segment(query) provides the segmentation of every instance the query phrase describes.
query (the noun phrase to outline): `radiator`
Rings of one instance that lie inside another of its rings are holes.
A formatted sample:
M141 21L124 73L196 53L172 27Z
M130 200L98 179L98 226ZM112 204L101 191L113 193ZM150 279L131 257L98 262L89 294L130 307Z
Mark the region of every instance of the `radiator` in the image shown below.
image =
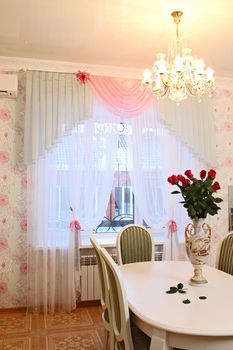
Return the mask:
M81 258L81 301L94 300L99 300L101 296L101 289L99 280L99 276L97 263L96 256L94 255L82 255ZM111 255L114 260L116 261L116 257L115 255Z
M96 256L92 256L88 255L90 256L82 256L81 259L81 301L92 300L96 300L100 299L101 294L99 278L98 271L98 267L96 261Z
M98 269L96 256L93 254L81 255L80 259L81 271L81 301L95 300L99 300L101 296L101 289L99 279ZM158 260L162 260L163 249L163 245L155 245L155 255L154 259L158 261ZM110 254L115 261L117 261L116 254L110 252Z

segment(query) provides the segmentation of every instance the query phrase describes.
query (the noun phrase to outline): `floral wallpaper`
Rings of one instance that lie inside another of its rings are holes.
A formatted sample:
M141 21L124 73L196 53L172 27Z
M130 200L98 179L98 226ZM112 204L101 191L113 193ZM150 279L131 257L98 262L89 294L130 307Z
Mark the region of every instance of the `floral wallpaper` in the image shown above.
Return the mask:
M13 99L0 98L0 308L8 308L25 306L26 295L27 262L26 257L26 232L27 228L26 215L26 190L27 184L25 168L23 164L23 138L25 87L24 73L19 74L18 96L17 100Z
M214 91L213 95L215 126L216 152L217 156L215 165L217 172L217 177L220 183L222 189L218 192L223 201L221 204L221 211L211 220L212 234L212 244L211 265L215 265L216 250L221 237L227 233L229 220L228 211L228 186L233 185L233 83L225 83L225 87L218 88Z
M26 306L27 284L27 266L26 243L27 224L26 217L26 191L27 187L26 170L23 161L23 136L25 93L25 77L24 73L19 73L19 77L18 96L17 100L13 99L0 98L0 308L10 308ZM215 260L216 250L221 237L228 232L228 186L233 184L233 84L229 87L224 87L216 89L213 95L215 126L215 135L208 135L216 138L216 146L217 156L215 165L217 172L217 178L222 188L219 192L219 196L225 200L221 204L222 209L219 214L211 218L212 236L212 244L211 265L215 265Z

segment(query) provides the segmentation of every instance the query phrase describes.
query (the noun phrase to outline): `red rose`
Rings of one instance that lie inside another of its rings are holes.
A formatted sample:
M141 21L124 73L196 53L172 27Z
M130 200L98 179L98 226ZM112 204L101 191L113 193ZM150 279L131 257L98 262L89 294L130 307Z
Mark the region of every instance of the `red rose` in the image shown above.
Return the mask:
M190 180L184 177L182 177L181 181L183 186L189 185L190 184Z
M216 171L212 169L210 171L209 169L208 176L209 177L213 179L215 179L216 175Z
M167 181L173 185L177 184L178 183L178 179L176 175L171 175L173 176L168 177Z
M186 179L184 177L181 181L183 186L187 185L186 184Z
M206 176L206 172L207 174L206 170L202 170L200 173L200 178L203 180Z
M213 183L215 184L212 185L212 187L214 190L215 191L219 190L220 189L221 189L220 185L217 181Z
M181 182L184 187L186 179L183 175L177 175L178 180L181 181Z
M190 171L192 170L186 170L184 174L189 178L192 178L193 176L192 172Z

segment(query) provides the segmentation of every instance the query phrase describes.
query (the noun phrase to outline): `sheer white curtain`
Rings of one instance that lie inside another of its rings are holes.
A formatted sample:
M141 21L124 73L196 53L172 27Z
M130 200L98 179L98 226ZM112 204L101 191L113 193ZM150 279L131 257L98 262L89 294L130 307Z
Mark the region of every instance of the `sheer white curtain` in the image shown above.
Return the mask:
M89 233L100 223L105 213L112 187L116 160L118 133L117 127L118 119L101 106L96 99L93 105L93 116L75 128L71 133L65 136L41 158L28 166L28 234L29 290L28 303L29 309L46 312L53 312L57 310L70 311L76 307L75 293L79 280L75 281L75 261L79 252L75 247L76 236L77 232L70 231L69 224L72 219L71 206L74 215L79 221L83 230Z
M27 165L45 155L47 151L51 149L63 136L79 123L89 118L92 114L92 90L88 84L81 84L76 78L75 74L60 73L54 72L32 71L27 71L26 80L26 101L25 120L24 143L24 158Z
M175 174L182 174L187 169L191 169L197 176L204 165L193 153L191 149L178 138L169 133L169 132L159 120L158 114L156 110L156 106L151 106L137 118L133 118L127 121L128 127L128 136L127 140L129 152L129 157L132 157L130 171L130 175L136 202L141 216L151 228L154 233L159 232L164 226L167 232L167 224L169 220L175 220L178 227L178 238L180 243L173 242L172 252L173 258L185 258L183 247L185 226L189 221L186 211L179 202L183 198L170 194L173 189L167 181L168 176ZM171 257L171 237L167 234L165 238L167 247L166 252L166 258Z
M28 201L27 205L28 221L28 264L29 268L28 277L28 307L29 311L40 312L40 311L53 313L55 310L70 311L75 308L75 285L74 256L75 238L74 233L69 230L70 213L66 211L67 215L62 217L57 214L62 210L58 197L63 185L67 180L64 175L57 165L56 153L58 149L54 148L45 157L28 166L27 170L28 182Z
M141 215L140 215L153 230L161 230L161 229L166 221L167 214L164 203L164 195L163 191L165 179L161 162L161 158L163 157L163 151L161 147L162 137L162 130L155 107L151 106L138 117L127 120L128 130L127 134L128 158L131 159L130 174L131 181L133 188L135 199Z
M106 108L96 99L93 108L93 117L87 120L76 129L71 136L65 138L61 146L62 150L67 152L69 166L72 170L70 174L67 178L67 189L71 199L70 204L74 210L75 215L78 219L85 234L91 234L93 229L101 222L105 214L113 184L114 174L117 154L118 132L118 127L119 119L106 110Z
M161 99L160 103L155 103L160 119L169 130L188 146L196 157L210 164L215 161L216 155L214 124L213 101L208 95L204 95L200 103L198 102L197 98L189 97L178 106L174 102L169 99Z

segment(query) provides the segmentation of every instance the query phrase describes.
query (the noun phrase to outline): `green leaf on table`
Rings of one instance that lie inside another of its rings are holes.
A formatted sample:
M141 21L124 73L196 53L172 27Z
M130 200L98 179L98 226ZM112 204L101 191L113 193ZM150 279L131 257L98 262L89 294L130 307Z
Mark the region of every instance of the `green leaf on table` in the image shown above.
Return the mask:
M200 300L204 300L208 298L205 296L200 296L199 298Z
M169 287L171 288L167 291L165 292L168 294L173 294L177 292L178 290L176 287L172 286L173 287Z
M168 294L173 294L177 292L181 293L182 294L186 293L186 290L182 288L185 286L181 283L178 283L176 287L174 286L172 286L169 288L170 289L165 292Z
M181 301L185 304L188 304L192 302L188 299Z
M182 283L178 283L180 284L177 284L177 288L180 289L182 289L184 287Z

